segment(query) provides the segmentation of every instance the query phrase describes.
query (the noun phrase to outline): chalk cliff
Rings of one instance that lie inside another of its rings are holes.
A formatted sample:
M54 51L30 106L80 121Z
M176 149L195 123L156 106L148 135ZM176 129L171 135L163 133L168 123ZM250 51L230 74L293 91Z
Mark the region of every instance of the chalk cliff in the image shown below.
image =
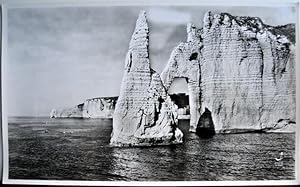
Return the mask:
M51 119L52 118L112 118L114 111L116 102L118 98L119 97L101 97L97 98L94 98L85 100L85 102L77 105L73 107L67 108L53 109L50 114Z
M181 143L183 134L177 127L177 118L176 107L168 95L166 90L161 81L160 75L151 69L150 65L148 48L149 42L149 30L145 12L141 12L137 20L135 29L129 45L129 50L126 57L124 74L119 97L113 118L113 130L110 144L114 146L140 146L163 145Z
M274 130L278 131L282 128L293 131L295 130L295 116L296 112L295 107L296 100L295 93L295 46L293 42L295 39L295 29L294 25L290 25L273 27L265 24L258 18L252 17L236 17L226 13L211 15L209 11L204 18L203 28L199 29L192 24L188 24L187 29L187 42L181 43L173 50L168 63L161 76L167 89L175 77L184 77L188 80L191 110L191 114L190 131L194 131L200 116L206 111L205 115L210 114L216 131L223 133L242 132L255 130L270 131Z
M235 17L228 14L217 14L212 17L209 12L205 16L202 38L203 46L201 64L201 86L202 98L201 105L202 109L207 108L211 111L216 130L224 133L228 129L232 132L233 129L262 129L274 127L282 120L286 120L292 123L295 121L295 105L296 101L295 96L295 60L294 47L292 43L284 34L278 35L274 35L275 28L264 24L259 18L239 17Z
M83 103L71 108L52 110L51 117L105 118L113 117L113 130L111 138L111 145L122 146L173 144L182 142L182 133L177 127L178 116L190 113L190 131L200 134L203 129L220 133L229 133L254 131L269 132L294 132L296 127L296 107L295 42L295 25L291 24L280 26L270 26L263 23L261 19L254 17L239 17L224 13L212 15L209 11L204 15L203 28L198 28L191 23L187 25L187 41L179 44L172 52L166 66L160 76L150 67L148 46L149 42L149 32L145 12L141 12L129 45L129 49L126 57L124 74L119 98L116 105L116 98L102 98L88 99ZM167 92L176 77L184 78L187 80L189 95L189 107L179 108L171 100Z

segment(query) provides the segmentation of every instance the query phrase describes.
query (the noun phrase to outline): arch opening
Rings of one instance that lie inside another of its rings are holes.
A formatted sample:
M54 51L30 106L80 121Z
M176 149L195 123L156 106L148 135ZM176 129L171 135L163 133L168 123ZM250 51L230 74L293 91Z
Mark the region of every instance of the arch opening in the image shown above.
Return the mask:
M174 78L168 91L169 96L170 94L171 99L178 107L178 119L190 119L190 109L189 92L188 87L187 78L181 78Z

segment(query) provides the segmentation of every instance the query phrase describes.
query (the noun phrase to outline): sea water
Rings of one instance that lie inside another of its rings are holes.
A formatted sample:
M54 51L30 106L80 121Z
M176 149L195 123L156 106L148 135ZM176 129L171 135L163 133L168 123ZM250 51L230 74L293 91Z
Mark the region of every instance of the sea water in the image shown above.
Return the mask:
M184 181L188 180L199 181L240 180L284 180L295 179L295 133L253 133L231 134L218 134L208 139L201 139L196 134L188 132L189 126L189 120L179 120L179 128L184 132L184 143L179 145L165 146L124 148L110 147L109 142L112 129L112 119L52 119L44 117L14 117L9 119L8 129L9 145L9 179L46 179L69 180L84 180L107 181L113 180L132 181ZM279 162L274 159L279 157L280 152L284 152L284 158Z

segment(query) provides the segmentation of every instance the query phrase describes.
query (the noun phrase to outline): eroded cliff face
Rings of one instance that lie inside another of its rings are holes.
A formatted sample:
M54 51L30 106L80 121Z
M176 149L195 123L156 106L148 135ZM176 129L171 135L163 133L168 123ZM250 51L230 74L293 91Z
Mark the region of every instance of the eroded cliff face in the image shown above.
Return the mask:
M125 63L125 69L119 97L113 118L113 130L110 144L114 146L140 146L163 145L181 143L183 134L177 127L177 117L176 108L167 93L165 88L161 82L160 75L151 69L150 65L148 48L149 42L149 31L145 12L141 12L137 21L135 29L131 39Z
M200 116L207 110L211 115L215 130L222 133L241 132L256 130L270 131L283 129L288 130L294 129L295 123L295 105L296 101L295 96L295 59L293 39L291 32L285 35L287 27L283 26L272 27L264 24L259 18L241 17L234 17L227 13L217 14L213 16L208 12L204 18L203 28L199 29L189 23L187 29L187 42L179 44L173 51L166 67L161 76L163 81L167 89L175 77L186 77L189 83L189 88L191 111L191 125L190 130L193 132ZM198 128L201 128L201 123L198 123ZM288 30L295 33L295 29Z
M295 119L295 78L294 65L295 61L293 45L285 35L273 35L274 28L263 23L259 18L239 17L234 17L228 14L218 14L211 16L209 12L205 16L202 38L203 46L201 64L201 75L202 109L206 107L211 111L216 130L222 132L237 130L243 130L254 129L263 130L269 128L275 128L280 121L285 120L289 123L294 123Z
M88 99L83 103L82 103L73 107L68 108L54 109L51 111L50 116L52 118L112 118L118 97L101 97L97 98Z

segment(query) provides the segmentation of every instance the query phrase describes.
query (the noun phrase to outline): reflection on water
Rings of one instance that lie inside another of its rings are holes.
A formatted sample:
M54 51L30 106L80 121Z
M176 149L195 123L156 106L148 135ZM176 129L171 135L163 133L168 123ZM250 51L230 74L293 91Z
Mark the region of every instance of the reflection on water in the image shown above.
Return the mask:
M184 133L184 143L180 145L151 147L119 148L108 146L112 127L112 119L63 119L27 118L9 118L9 179L54 179L77 180L131 180L153 181L172 180L195 180L199 181L214 180L241 180L294 179L295 150L295 134L261 134L257 133L217 135L209 139L201 139L195 134L188 132L188 121L180 121L179 126ZM278 163L275 159L281 152L285 152L284 159Z

